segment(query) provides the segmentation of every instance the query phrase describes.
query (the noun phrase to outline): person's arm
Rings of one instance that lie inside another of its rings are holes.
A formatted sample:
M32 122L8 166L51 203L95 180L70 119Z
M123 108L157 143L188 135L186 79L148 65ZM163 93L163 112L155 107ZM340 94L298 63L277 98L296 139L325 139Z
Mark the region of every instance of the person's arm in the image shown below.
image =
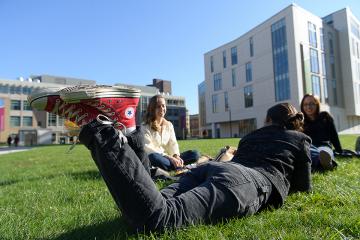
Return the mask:
M292 178L291 187L290 189L292 192L301 191L307 192L311 191L312 187L311 180L311 165L310 146L310 142L311 142L310 138L306 138L303 142L303 148L300 153L300 154L296 159L294 165L294 170Z
M174 129L172 123L168 121L167 124L166 130L167 132L165 133L169 135L169 140L166 145L166 151L170 156L175 157L177 157L176 156L180 158L180 153L179 148L176 137Z

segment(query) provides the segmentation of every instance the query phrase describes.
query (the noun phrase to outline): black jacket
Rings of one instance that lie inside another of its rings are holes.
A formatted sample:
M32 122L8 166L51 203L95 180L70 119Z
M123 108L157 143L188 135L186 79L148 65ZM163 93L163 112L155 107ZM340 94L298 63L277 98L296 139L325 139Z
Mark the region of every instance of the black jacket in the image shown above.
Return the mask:
M309 137L302 133L297 131L287 130L279 126L271 125L259 129L247 135L239 141L238 149L232 161L239 163L243 165L254 169L260 172L270 180L278 193L274 205L281 205L290 191L311 191L311 170L310 145L311 141Z
M317 147L322 146L327 146L331 148L334 146L335 150L340 153L342 152L342 149L334 123L334 121L330 114L326 112L321 112L315 120L311 120L305 117L304 126L304 133L308 135L312 140L312 144Z

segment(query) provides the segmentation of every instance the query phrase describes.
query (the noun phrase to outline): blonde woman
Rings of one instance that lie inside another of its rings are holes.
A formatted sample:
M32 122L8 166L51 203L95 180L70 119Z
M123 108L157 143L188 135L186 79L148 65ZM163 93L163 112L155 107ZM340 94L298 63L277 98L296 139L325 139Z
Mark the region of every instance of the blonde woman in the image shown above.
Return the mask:
M147 153L152 166L161 168L168 171L177 169L194 162L198 160L200 156L198 152L194 150L190 150L180 153L178 144L176 138L174 128L171 122L165 119L166 109L166 103L164 97L160 95L156 95L150 99L150 100L145 117L144 125L145 145L145 150Z

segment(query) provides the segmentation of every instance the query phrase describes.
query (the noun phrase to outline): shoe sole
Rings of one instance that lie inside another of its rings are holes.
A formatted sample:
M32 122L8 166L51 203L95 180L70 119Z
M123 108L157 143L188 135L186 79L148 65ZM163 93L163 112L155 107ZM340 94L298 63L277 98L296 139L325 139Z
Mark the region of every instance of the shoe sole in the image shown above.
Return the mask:
M333 168L332 164L332 160L330 154L325 151L320 151L320 156L319 154L320 162L321 166L326 170L331 169Z
M65 88L60 91L60 96L63 101L70 103L76 103L82 101L80 100L85 100L103 98L140 98L140 89L131 88L127 88L119 86L97 85L81 85L77 86Z
M45 97L54 96L58 96L60 95L59 92L62 88L57 88L53 87L55 88L47 88L41 89L32 93L29 95L28 96L28 101L31 106L33 102L43 98Z

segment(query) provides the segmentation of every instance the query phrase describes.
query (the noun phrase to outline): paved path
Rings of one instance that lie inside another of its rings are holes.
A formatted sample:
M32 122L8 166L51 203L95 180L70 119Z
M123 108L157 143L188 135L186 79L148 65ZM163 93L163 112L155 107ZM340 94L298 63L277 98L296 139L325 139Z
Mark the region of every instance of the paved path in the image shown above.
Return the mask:
M6 147L0 147L0 155L5 154L11 153L24 151L32 149L32 147L23 147L25 146L13 147L13 146L9 148L10 147L4 146Z

